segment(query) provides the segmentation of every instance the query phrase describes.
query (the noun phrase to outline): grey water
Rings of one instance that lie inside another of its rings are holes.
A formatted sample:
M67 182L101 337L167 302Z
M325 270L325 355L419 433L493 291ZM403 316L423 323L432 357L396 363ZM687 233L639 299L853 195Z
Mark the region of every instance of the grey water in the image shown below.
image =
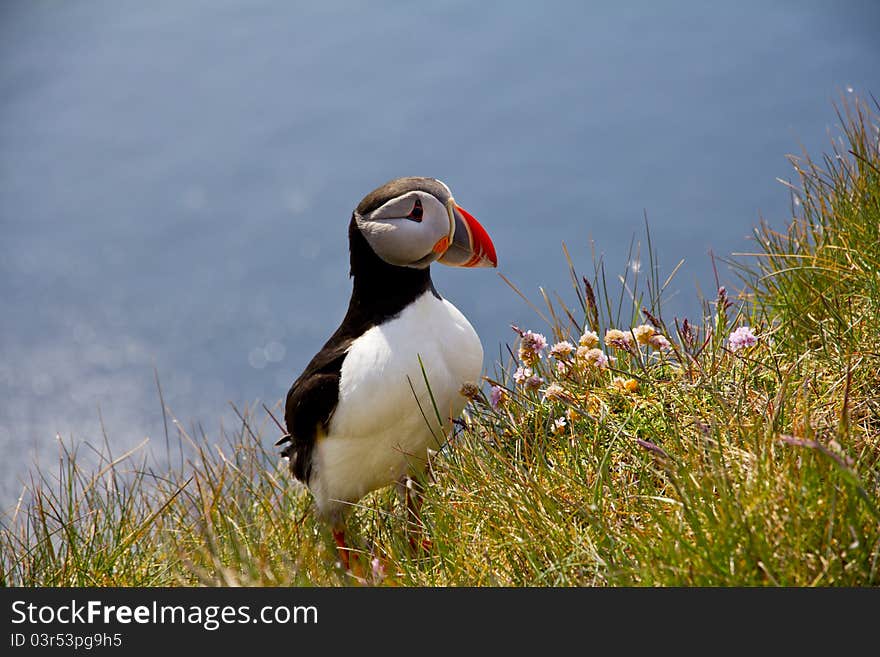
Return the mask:
M448 182L457 200L484 224L496 244L501 272L537 302L540 286L572 299L562 241L582 271L591 272L593 247L612 277L645 257L644 218L647 214L662 276L686 260L667 292L666 317L699 314L698 293L716 289L708 250L722 256L753 249L748 237L761 216L781 227L791 213L791 197L776 178L792 178L786 153L824 152L838 132L832 102L850 94L880 94L880 2L430 2L191 2L3 2L0 10L0 508L14 502L32 464L52 465L59 436L100 444L103 427L116 454L150 437L152 450L164 451L163 417L153 376L158 371L166 404L185 427L199 422L209 436L235 423L229 401L240 407L275 403L342 318L348 297L346 228L352 210L362 196L391 177L429 175ZM488 369L511 337L510 323L541 330L542 322L494 271L434 268L435 285L469 317L483 339ZM632 237L643 242L639 258L627 256ZM721 279L736 284L722 265Z

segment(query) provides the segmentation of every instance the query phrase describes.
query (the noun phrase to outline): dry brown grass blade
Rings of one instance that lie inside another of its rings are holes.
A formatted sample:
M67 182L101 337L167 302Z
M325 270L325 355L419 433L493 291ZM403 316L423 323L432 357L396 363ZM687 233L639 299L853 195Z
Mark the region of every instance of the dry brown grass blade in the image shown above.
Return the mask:
M507 285L533 310L547 325L552 325L551 321L546 316L504 275L499 272L498 274Z

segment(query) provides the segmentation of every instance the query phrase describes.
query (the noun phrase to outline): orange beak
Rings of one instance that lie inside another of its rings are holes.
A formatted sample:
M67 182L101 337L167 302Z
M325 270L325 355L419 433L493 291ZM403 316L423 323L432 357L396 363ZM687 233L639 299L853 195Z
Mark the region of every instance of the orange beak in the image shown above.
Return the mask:
M497 258L494 246L487 232L473 216L450 199L447 205L450 218L451 238L445 245L445 252L437 261L445 265L461 267L497 267Z

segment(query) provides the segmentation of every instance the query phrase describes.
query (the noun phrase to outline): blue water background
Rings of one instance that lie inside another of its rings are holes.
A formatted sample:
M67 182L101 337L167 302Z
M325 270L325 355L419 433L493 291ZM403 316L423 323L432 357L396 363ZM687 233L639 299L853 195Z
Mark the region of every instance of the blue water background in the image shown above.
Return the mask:
M167 404L186 427L199 422L209 436L235 423L229 405L275 404L342 317L348 297L346 226L353 206L374 186L399 175L431 175L447 181L459 202L481 220L495 240L502 272L537 301L539 285L572 299L561 245L564 240L581 270L591 271L591 248L604 257L611 278L628 266L632 236L643 242L646 212L663 276L686 259L668 293L666 317L699 314L698 289L711 296L715 286L708 250L723 256L753 248L747 237L761 216L781 227L791 213L791 198L775 178L792 178L785 155L806 148L818 155L838 133L832 103L843 95L880 93L880 2L429 2L213 2L5 2L0 8L0 398L1 502L13 501L31 463L52 464L58 435L100 443L100 419L117 454L149 436L153 448L164 452L163 420L153 376L157 368ZM495 273L434 267L436 286L468 316L482 336L490 368L514 323L541 330L541 322Z

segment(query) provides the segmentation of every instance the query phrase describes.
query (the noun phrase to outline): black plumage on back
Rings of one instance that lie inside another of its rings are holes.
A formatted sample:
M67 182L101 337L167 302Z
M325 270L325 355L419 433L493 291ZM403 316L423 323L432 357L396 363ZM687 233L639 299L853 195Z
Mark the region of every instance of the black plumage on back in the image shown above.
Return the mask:
M337 405L342 364L353 341L370 329L398 315L403 309L428 290L439 298L431 280L429 268L420 269L390 265L375 254L358 228L353 214L349 227L350 275L353 279L353 289L347 313L339 327L292 385L286 398L285 421L288 434L280 439L275 445L289 443L280 454L289 458L289 467L294 477L307 484L312 474L312 452L320 431L326 432ZM373 199L374 203L381 204L380 199Z

